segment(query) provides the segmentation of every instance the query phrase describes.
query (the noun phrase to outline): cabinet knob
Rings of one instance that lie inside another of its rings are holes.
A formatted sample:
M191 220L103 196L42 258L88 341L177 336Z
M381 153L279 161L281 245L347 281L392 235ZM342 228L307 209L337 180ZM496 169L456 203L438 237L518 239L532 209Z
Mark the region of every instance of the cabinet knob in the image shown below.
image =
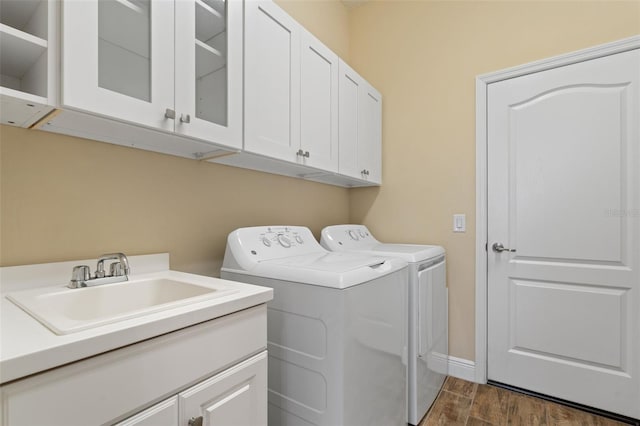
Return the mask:
M188 114L181 114L180 121L181 123L185 123L186 124L190 123L190 115Z
M369 175L369 171L367 169L363 169L361 172L362 175L367 176Z
M305 151L303 155L304 157L309 158L310 156L310 155L309 151Z
M296 153L297 156L301 156L304 157L305 155L303 150L301 149L299 149Z
M202 426L203 424L203 416L199 416L197 417L192 417L188 422L188 426Z
M167 108L165 111L165 118L170 119L175 119L176 115L175 110Z

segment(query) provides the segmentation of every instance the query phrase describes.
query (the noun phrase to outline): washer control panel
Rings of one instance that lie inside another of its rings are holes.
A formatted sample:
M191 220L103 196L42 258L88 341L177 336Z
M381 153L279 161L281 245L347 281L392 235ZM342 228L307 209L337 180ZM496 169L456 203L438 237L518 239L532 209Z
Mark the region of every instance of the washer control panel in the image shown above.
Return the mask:
M235 239L242 246L242 250L250 256L253 260L258 261L301 255L318 252L326 252L326 250L320 246L309 229L305 227L293 226L266 226L260 227L241 228L233 232L230 236Z

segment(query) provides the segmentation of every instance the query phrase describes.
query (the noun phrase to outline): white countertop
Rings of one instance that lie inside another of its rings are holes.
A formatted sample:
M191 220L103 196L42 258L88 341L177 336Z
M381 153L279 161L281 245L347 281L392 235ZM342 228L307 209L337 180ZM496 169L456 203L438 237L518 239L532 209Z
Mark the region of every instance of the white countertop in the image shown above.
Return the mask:
M149 256L131 257L132 279L156 278L197 281L199 285L228 286L238 291L221 297L190 304L65 335L57 335L5 297L6 293L43 286L42 282L46 279L47 286L65 286L71 271L70 265L82 265L82 261L20 267L1 268L2 289L0 303L0 385L5 383L36 373L167 333L267 302L273 298L273 289L248 284L168 270L168 255L155 255ZM43 277L43 271L52 271ZM61 276L63 270L66 278ZM136 269L142 273L136 274Z

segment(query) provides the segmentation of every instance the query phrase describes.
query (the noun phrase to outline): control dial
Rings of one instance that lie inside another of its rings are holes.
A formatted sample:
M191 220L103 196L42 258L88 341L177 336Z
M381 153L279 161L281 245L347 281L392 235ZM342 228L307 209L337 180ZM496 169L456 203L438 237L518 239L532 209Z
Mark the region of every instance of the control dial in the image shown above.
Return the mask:
M367 237L366 236L366 235L364 231L365 230L360 229L358 232L360 237L363 238Z
M350 238L356 241L359 239L357 233L353 230L349 230L348 235L349 233Z
M271 246L271 242L267 237L263 237L262 239L262 243L266 246L269 247Z
M303 244L304 242L301 236L300 235L296 235L295 239L299 244Z
M283 234L278 234L277 239L279 243L282 247L289 248L291 247L291 241L288 237Z

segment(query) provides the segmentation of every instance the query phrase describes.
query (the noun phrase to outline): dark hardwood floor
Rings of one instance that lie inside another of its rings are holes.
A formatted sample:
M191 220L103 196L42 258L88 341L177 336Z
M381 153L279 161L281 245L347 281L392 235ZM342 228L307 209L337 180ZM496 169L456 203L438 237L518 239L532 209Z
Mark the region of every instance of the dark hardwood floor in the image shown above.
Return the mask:
M451 426L499 426L503 425L558 426L604 426L625 425L622 423L558 404L489 385L481 385L455 378L448 377L438 397L425 417L421 422L420 426L446 425Z

